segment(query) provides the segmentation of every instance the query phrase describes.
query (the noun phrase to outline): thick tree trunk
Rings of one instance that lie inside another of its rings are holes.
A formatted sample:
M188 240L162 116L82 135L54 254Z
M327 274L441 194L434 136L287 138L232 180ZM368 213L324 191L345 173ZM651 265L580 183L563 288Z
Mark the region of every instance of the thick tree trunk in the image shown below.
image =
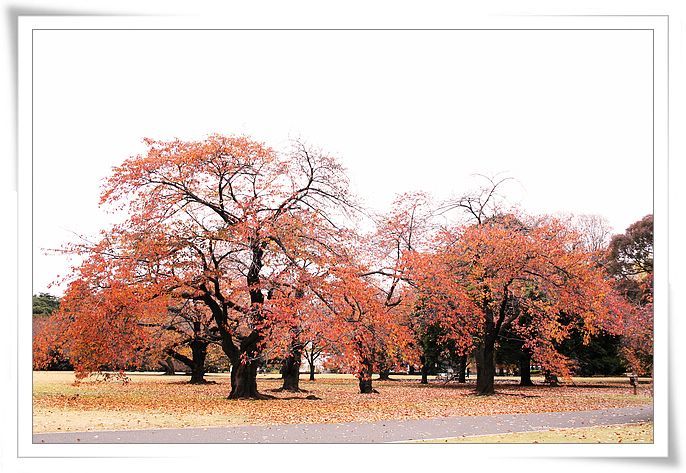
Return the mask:
M256 330L244 337L233 329L229 329L233 320L228 316L229 312L237 311L250 320L259 323L264 320L262 312L265 298L261 287L260 272L262 268L262 260L266 244L257 234L247 238L252 254L252 259L246 277L250 303L249 307L243 307L226 299L219 290L219 286L216 281L213 291L203 282L196 288L202 291L201 295L193 295L193 299L203 301L207 307L211 310L213 318L221 336L222 349L231 362L231 391L228 399L239 399L244 398L251 399L270 397L261 395L257 390L257 372L259 361L261 336L260 331Z
M520 386L532 386L534 385L531 378L531 356L527 351L523 351L520 357L519 363L520 373Z
M205 372L204 368L200 365L195 365L197 366L194 366L191 372L191 378L189 382L191 384L204 384L205 382L204 376Z
M373 389L372 380L372 369L370 365L364 363L363 367L358 375L360 393L365 394L377 392Z
M302 354L302 349L293 345L289 354L284 360L282 366L283 384L281 390L296 392L300 392L299 383L299 378Z
M245 363L241 362L240 358L236 358L232 360L231 377L231 391L228 397L230 399L258 399L262 397L257 390L257 384L256 380L258 364L258 360L250 360Z
M487 335L477 350L477 372L476 391L477 395L489 395L494 394L494 381L496 368L495 363L495 337Z
M261 337L257 330L247 336L240 344L239 348L233 347L234 356L230 357L232 363L231 378L232 388L228 399L257 399L266 397L259 394L256 381L258 364L257 354L261 351L258 348ZM262 267L263 247L261 240L255 239L250 242L252 253L252 260L246 278L248 283L252 314L253 320L262 320L261 312L264 302L264 295L260 287L260 272ZM233 344L229 333L223 336L225 345L224 351Z
M460 358L459 363L458 382L461 383L466 383L466 371L468 359L467 360L467 355L462 355Z
M371 377L360 377L359 380L359 385L360 393L362 394L366 394L373 393L374 391Z
M233 356L229 357L231 361L231 391L228 397L230 399L262 399L269 396L264 396L259 393L257 389L257 372L260 361L257 356L258 352L258 344L260 340L259 334L255 332L244 339L238 350L234 345L229 345L229 350L224 349L225 353L232 350Z
M424 356L423 355L420 359L421 363L422 361L421 372L421 379L420 383L423 384L428 384L428 374L429 368L427 364Z
M207 343L199 340L195 340L190 343L190 347L192 352L191 379L190 384L201 384L205 382L204 376L205 374L205 364L207 352Z

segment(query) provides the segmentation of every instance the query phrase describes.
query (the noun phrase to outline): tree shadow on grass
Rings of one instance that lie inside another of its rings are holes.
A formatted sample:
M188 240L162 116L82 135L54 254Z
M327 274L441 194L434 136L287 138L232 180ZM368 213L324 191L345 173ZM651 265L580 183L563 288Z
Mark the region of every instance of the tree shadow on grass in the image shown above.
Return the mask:
M309 396L301 397L296 396L282 397L274 397L274 399L283 400L321 400L323 399L314 395L307 395Z

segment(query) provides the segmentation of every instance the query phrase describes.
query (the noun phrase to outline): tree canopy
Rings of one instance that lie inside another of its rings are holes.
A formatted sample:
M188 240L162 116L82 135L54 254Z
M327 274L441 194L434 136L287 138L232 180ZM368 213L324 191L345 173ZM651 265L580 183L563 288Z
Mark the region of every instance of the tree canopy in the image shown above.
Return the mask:
M201 381L208 344L218 344L231 364L231 398L261 398L256 382L257 368L267 360L281 360L285 389L298 392L298 374L303 351L316 345L330 362L358 376L361 393L372 393L372 373L438 360L437 346L446 347L465 367L467 354L476 353L478 394L494 393L495 353L503 336L515 337L526 360L532 357L552 374L569 375L575 367L562 348L564 341L578 335L584 345L599 335L617 336L630 331L640 340L636 319L648 316L649 301L629 305L621 287L650 281L638 274L652 274L652 217L647 217L612 239L606 253L607 225L602 218L585 216L573 219L529 215L520 210L506 210L496 191L505 180L490 180L487 187L444 203L434 203L428 192L401 193L386 213L372 215L373 231L361 231L357 221L367 213L351 193L343 165L328 153L298 141L282 152L244 136L212 135L201 141L145 141L148 152L126 159L104 183L101 206L126 214L125 220L102 232L94 244L70 244L65 250L83 256L83 263L68 277L68 287L50 323L34 345L37 365L47 365L56 355L68 353L80 377L97 370L140 367L156 357L171 355L191 367L196 381ZM40 312L57 306L49 296L41 294L39 304ZM460 209L469 220L449 220L444 214Z

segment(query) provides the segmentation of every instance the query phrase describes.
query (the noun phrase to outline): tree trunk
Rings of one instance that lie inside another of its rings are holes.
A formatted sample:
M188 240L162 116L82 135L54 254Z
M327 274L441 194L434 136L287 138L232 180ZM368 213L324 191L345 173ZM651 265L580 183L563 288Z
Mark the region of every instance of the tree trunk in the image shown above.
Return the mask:
M477 395L489 395L494 394L494 382L496 366L495 365L495 337L487 335L477 350L477 372L476 391Z
M556 387L559 386L559 383L557 375L555 375L547 371L545 373L545 383L552 387Z
M281 389L287 391L296 392L300 392L299 383L299 376L302 354L302 348L293 345L288 356L284 360L282 366L283 384Z
M379 376L379 380L390 380L390 369L384 369L380 371Z
M315 381L315 367L314 362L310 361L309 364L309 380L311 381Z
M258 364L258 360L250 360L245 363L241 362L240 358L232 359L231 378L231 391L228 397L230 399L258 399L262 397L257 390L257 384L256 380Z
M466 371L468 359L467 360L467 355L462 355L460 358L459 363L458 382L461 383L466 383Z
M172 356L168 356L166 360L164 362L160 361L159 364L163 367L164 371L164 375L174 375L175 373Z
M532 386L534 385L531 378L531 356L529 352L523 351L520 357L519 363L520 373L520 386Z
M205 365L208 343L198 340L194 340L189 344L192 352L191 379L190 384L201 384L205 382L204 378L205 370Z
M419 359L422 363L421 370L421 379L420 383L423 384L428 384L428 374L429 368L427 364L426 365L426 360L424 356L423 356Z
M256 381L258 364L257 354L260 353L259 345L261 338L259 331L253 331L240 343L240 347L235 347L231 350L232 343L230 333L222 333L224 349L227 353L227 348L235 353L230 358L232 363L231 376L231 382L232 388L228 399L257 399L266 397L259 394ZM252 253L252 260L246 277L249 289L251 308L253 320L263 320L261 311L264 303L264 295L260 287L260 273L262 266L262 258L264 253L262 243L258 238L250 242Z
M368 364L363 364L363 367L358 375L360 393L364 394L373 393L375 392L372 385L372 367Z

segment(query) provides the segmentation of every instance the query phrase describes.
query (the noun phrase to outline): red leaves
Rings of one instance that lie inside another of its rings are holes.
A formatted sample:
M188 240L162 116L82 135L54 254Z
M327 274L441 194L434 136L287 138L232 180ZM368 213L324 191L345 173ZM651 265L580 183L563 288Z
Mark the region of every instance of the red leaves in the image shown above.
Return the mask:
M138 366L150 357L155 346L159 348L162 343L159 339L155 345L150 338L150 330L145 325L165 320L167 311L167 299L163 297L152 298L146 293L125 285L116 284L103 289L97 289L82 278L71 284L62 300L59 311L51 317L49 333L53 335L52 341L43 337L38 339L35 354L40 353L50 346L56 345L68 355L79 377L104 369L118 369ZM45 366L47 361L38 356L34 363L39 367Z
M653 361L653 323L654 317L653 304L649 303L643 306L634 306L626 314L621 350L631 370L638 375L652 375Z
M71 248L88 259L75 273L70 288L71 350L76 359L96 359L83 370L94 369L103 359L116 354L111 363L133 359L147 347L165 345L141 327L166 323L168 305L182 299L204 304L222 340L225 351L234 364L261 356L269 341L272 355L277 355L294 328L317 333L314 315L322 303L317 294L331 267L346 263L340 243L347 233L334 224L335 214L344 213L353 206L343 168L333 157L299 143L283 154L246 137L213 135L202 141L158 141L147 139L148 153L130 158L114 170L104 187L101 202L111 204L124 203L129 219L105 233L98 244ZM303 302L293 302L294 290L303 291ZM121 345L125 339L129 349Z
M592 334L601 329L616 332L621 324L620 301L607 277L594 263L595 254L582 250L577 235L555 220L529 225L510 214L479 225L443 230L434 242L435 251L411 256L412 277L417 283L422 307L444 327L450 330L455 340L466 347L485 336L485 327L492 326L497 331L511 326L534 352L536 360L546 368L561 375L569 375L568 362L556 352L553 346L568 337L570 330L580 324L587 333Z
M172 427L321 423L346 422L370 422L387 419L415 419L465 415L469 416L545 412L560 412L622 407L649 403L651 398L643 395L633 396L625 379L603 380L607 387L597 387L598 379L575 380L575 385L552 388L541 386L521 388L513 384L498 384L498 394L488 397L473 396L473 385L460 385L431 382L427 385L420 385L417 379L408 380L396 376L394 381L382 382L375 379L380 394L372 396L359 396L356 381L349 376L323 375L316 382L301 381L301 387L309 392L301 394L269 392L278 399L227 402L228 374L209 376L219 384L190 385L185 382L189 378L144 374L130 374L131 382L125 386L118 382L84 382L71 387L71 373L38 372L34 375L35 385L33 406L35 431L73 430L77 431ZM281 379L257 378L260 389L265 391L280 387ZM311 393L322 400L312 401L305 399Z
M429 196L421 192L398 196L388 214L376 219L377 230L369 235L358 235L346 215L357 208L341 163L321 151L296 142L292 149L281 153L247 137L213 135L201 141L159 141L146 139L147 153L129 158L106 180L101 203L125 205L129 218L103 234L95 245L70 248L87 259L74 273L55 327L66 326L57 345L69 351L81 373L109 366L137 365L152 352L179 341L170 335L151 334L150 327L169 323L169 307L184 302L202 305L206 325L212 325L233 364L283 356L293 347L317 339L335 362L355 372L417 361L417 350L410 324L410 315L419 313L429 324L440 323L461 353L468 353L483 340L488 329L497 335L505 326L521 337L544 366L560 374L569 370L566 361L557 354L554 346L578 329L588 336L600 330L618 334L628 327L621 321L625 307L597 265L598 254L582 250L585 242L557 219L507 215L488 218L484 213L495 190L462 199L453 205L470 211L479 225L436 229ZM47 341L37 341L37 360L48 360ZM45 330L45 340L58 331Z

